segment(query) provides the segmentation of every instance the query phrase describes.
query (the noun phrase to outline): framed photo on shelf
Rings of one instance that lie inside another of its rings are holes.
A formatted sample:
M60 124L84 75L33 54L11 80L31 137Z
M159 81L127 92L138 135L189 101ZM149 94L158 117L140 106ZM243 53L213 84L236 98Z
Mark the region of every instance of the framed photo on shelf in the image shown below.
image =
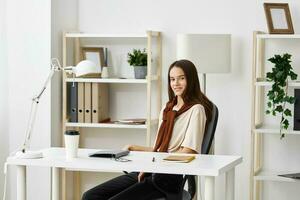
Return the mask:
M292 20L289 8L288 3L264 3L264 8L267 22L268 28L270 34L294 34L293 23L292 25Z
M102 72L102 69L105 65L104 52L104 48L102 47L82 47L81 50L82 60L88 60L94 62L101 70Z

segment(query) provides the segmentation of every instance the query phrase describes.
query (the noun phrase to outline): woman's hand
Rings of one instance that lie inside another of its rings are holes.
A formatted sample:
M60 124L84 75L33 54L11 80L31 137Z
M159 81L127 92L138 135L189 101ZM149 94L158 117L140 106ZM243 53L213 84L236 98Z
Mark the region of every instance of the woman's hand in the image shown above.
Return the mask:
M123 149L123 150L136 151L146 151L150 152L154 150L150 147L148 147L137 145L126 145Z
M144 172L140 172L138 176L138 182L140 182L144 180L145 174Z
M132 146L134 145L126 145L121 149L126 150L127 150L131 151L132 150Z

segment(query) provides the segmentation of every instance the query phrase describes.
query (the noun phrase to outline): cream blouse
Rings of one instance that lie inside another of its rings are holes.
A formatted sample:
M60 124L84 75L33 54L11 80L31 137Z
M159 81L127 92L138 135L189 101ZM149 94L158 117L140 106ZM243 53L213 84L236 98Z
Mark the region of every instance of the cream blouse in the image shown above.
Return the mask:
M186 147L195 151L198 153L201 153L201 147L204 134L205 130L206 116L204 107L200 104L196 104L190 108L190 109L178 116L175 120L172 136L168 148L168 152L174 152L178 151L182 147ZM159 122L159 127L161 125L163 117L163 112L164 108L160 111ZM158 130L157 133L158 135Z

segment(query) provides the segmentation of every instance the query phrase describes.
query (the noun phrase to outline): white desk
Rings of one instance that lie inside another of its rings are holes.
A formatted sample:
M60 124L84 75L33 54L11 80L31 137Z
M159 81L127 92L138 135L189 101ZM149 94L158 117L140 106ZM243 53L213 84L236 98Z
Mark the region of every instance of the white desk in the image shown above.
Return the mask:
M59 200L59 168L71 169L75 171L115 172L128 171L136 171L151 172L175 174L182 174L204 176L205 178L205 200L214 200L214 178L226 172L226 196L225 194L226 200L234 200L234 190L235 166L242 162L242 158L238 156L200 155L196 155L196 159L189 163L173 163L162 161L163 158L167 156L167 153L139 152L132 152L125 157L133 161L129 162L118 162L114 160L105 158L91 158L87 155L98 150L92 149L79 149L78 158L71 161L66 161L64 148L51 148L43 150L44 158L40 159L19 159L12 156L7 158L7 163L10 165L17 165L17 200L26 200L26 166L52 167L52 200ZM155 157L155 162L151 162L153 157Z

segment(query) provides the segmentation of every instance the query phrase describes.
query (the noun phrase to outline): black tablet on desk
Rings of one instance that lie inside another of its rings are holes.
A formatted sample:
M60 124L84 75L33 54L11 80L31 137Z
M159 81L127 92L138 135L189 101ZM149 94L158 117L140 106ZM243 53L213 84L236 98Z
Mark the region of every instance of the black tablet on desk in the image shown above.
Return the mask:
M97 151L88 155L91 157L95 157L110 158L118 158L128 155L130 151L126 150L101 150Z
M283 177L296 179L300 179L300 173L293 173L289 174L281 174L277 176L279 176Z

